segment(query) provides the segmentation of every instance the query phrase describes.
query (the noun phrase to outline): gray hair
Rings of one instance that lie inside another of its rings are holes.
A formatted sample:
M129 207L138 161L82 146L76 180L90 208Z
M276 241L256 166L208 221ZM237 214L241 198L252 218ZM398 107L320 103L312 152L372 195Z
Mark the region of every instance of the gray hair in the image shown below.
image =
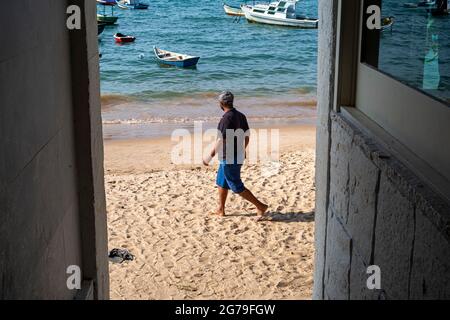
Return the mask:
M219 102L227 106L232 107L234 102L234 95L229 91L225 91L221 93L218 98Z

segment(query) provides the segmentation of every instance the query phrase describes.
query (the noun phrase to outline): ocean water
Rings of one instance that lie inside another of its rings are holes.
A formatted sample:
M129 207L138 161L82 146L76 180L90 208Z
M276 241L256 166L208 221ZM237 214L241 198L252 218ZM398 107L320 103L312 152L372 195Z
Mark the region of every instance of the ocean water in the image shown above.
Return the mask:
M235 94L237 107L247 114L251 124L257 126L313 123L315 115L317 67L317 42L318 30L297 29L249 23L243 17L239 20L224 14L221 0L151 0L149 10L123 10L116 7L114 11L119 17L118 26L107 27L99 39L102 100L105 138L136 138L168 135L174 128L193 127L193 121L204 121L206 127L214 127L222 114L215 98L223 90L230 90ZM183 69L162 66L157 63L153 54L153 45L172 51L201 56L199 63L196 69ZM318 17L317 0L304 0L298 4L297 12L312 17ZM121 45L115 44L112 35L118 31L138 37L134 44ZM228 0L229 4L238 6L244 1Z

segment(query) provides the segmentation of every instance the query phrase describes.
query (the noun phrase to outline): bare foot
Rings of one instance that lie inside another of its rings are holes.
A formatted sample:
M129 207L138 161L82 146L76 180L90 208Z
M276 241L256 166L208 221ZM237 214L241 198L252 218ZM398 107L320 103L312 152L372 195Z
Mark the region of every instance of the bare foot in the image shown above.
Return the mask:
M268 207L267 205L263 205L263 207L257 209L257 221L260 222L258 221L263 221L266 217L266 215L265 215L268 209Z
M257 215L260 216L264 216L268 209L268 205L262 204L264 205L260 208L257 208Z
M222 217L225 217L225 212L221 210L216 210L218 211L211 212L210 215Z

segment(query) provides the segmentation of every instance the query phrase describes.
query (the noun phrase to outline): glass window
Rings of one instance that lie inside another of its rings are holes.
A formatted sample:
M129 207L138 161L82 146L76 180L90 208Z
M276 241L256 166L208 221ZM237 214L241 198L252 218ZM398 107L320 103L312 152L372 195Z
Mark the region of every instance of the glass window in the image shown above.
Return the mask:
M396 0L384 0L372 1L366 0L364 9L373 4L381 6L381 29L370 30L365 26L371 14L366 14L363 20L363 37L362 60L384 73L441 101L450 106L450 17L448 7L448 0L427 0L414 3L407 3Z
M280 1L278 5L280 7L284 7L286 4L286 2L284 1Z
M294 6L292 5L288 7L287 8L287 12L289 13L293 13L294 15L296 11Z

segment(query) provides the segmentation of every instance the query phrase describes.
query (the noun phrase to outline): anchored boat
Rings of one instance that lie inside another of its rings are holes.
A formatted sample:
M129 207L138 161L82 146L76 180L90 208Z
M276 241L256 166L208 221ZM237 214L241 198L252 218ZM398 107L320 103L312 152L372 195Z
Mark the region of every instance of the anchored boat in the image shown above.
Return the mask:
M450 14L450 11L448 5L448 0L423 0L417 3L408 3L404 4L404 7L411 9L421 9L432 14L434 16L445 16Z
M119 43L130 43L135 41L136 39L136 37L128 35L125 35L121 33L116 33L114 36L116 42Z
M318 19L297 15L296 8L297 0L287 0L283 1L279 1L268 4L244 5L241 8L245 15L246 19L250 22L254 22L282 26L314 29L318 28Z
M391 29L392 32L392 28L395 22L395 17L391 16L388 17L386 17L381 20L381 31L384 31L388 29Z
M143 3L138 0L121 0L116 2L119 8L124 9L137 9L135 10L141 9L139 10L145 9L143 10L148 9L149 5L150 4Z
M105 15L103 14L97 14L97 21L106 25L112 25L116 23L118 19L118 17Z
M103 13L101 14L97 13L97 21L100 23L107 25L112 25L116 23L118 19L118 17L114 16L114 7L116 4L115 0L97 0L98 3L103 6ZM106 12L106 8L107 6L111 7L111 15L107 15Z
M225 2L223 5L224 10L227 15L234 16L246 16L240 7L236 7L228 5Z
M154 51L156 57L159 62L168 65L180 67L184 68L196 66L200 58L201 57L192 56L184 54L181 54L165 50L160 49L155 46Z
M109 6L115 6L116 4L116 0L97 0L97 4L98 3L102 5Z
M413 9L421 8L422 9L430 9L435 7L436 5L436 1L434 0L424 0L416 3L411 3L411 2L403 4L403 7Z

